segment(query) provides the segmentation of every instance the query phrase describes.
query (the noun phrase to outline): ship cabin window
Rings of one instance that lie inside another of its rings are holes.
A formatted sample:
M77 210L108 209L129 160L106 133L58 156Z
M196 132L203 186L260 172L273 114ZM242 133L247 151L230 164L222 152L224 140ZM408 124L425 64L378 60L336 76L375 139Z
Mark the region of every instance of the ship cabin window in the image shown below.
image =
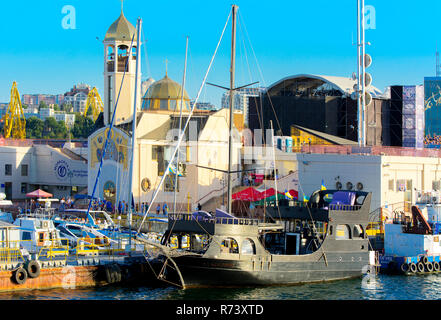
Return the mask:
M355 204L358 205L363 205L365 198L365 196L360 196L356 198Z
M245 255L255 255L256 253L256 249L254 241L250 239L245 239L242 244L242 246L241 253Z
M221 252L226 253L238 254L239 252L238 245L236 240L232 238L228 238L224 240L223 240L221 244Z
M83 235L81 228L77 226L76 226L71 225L67 226L68 230L72 232L75 236L80 237L84 236Z
M285 248L285 235L280 233L268 233L264 235L264 245L267 250L271 253L276 254L281 254L284 252Z
M45 236L44 232L39 232L38 235L38 239L37 244L38 246L42 246L44 244Z
M349 226L347 225L338 225L336 228L336 240L344 240L351 239L351 230Z
M364 237L364 231L362 226L360 225L354 225L353 232L353 237L355 238L359 238L363 239Z
M32 240L31 235L31 233L29 232L23 232L22 239L23 240Z

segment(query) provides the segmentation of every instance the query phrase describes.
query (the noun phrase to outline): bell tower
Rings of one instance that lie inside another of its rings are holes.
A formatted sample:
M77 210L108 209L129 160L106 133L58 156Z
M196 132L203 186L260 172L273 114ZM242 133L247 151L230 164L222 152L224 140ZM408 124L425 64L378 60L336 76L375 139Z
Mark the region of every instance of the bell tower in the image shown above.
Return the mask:
M138 58L136 54L137 38L136 29L126 18L121 7L121 14L117 20L110 26L103 41L104 47L104 123L107 126L111 121L117 99L118 104L115 116L114 126L132 121L135 88L136 60ZM140 97L141 89L141 85L139 80L138 91L137 97ZM140 102L136 105L140 106ZM122 82L124 76L124 82Z

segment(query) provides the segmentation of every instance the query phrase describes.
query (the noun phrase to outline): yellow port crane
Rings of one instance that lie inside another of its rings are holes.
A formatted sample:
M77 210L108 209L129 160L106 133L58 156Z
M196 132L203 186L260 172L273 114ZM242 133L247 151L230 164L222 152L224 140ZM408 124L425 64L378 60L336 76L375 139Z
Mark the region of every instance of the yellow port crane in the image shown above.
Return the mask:
M100 113L103 112L103 103L96 87L95 87L89 92L84 113L84 116L88 116L87 115L89 108L91 108L93 121L96 121Z
M10 103L6 112L2 119L4 127L4 138L22 139L26 139L26 121L22 107L20 96L18 91L16 82L14 81L12 86Z

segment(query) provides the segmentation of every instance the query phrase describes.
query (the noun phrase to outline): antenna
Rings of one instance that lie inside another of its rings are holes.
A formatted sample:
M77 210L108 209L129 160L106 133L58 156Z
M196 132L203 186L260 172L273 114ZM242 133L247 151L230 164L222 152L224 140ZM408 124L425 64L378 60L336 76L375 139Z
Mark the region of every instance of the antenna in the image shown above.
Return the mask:
M436 49L436 77L440 77L441 75L441 69L439 57L439 53L437 49L437 46Z

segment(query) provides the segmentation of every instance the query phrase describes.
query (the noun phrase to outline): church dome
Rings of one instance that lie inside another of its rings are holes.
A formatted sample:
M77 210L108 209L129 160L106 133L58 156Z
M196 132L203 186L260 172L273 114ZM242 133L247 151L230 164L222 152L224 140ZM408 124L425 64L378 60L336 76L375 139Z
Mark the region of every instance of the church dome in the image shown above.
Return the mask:
M142 106L142 110L166 110L171 111L180 110L181 101L182 93L182 88L180 84L169 78L166 73L164 78L151 84L144 96ZM183 110L189 111L189 102L190 100L186 91L184 89L183 104Z
M104 41L131 41L134 34L135 36L133 42L137 41L136 29L126 18L122 11L120 16L109 28L105 36Z

